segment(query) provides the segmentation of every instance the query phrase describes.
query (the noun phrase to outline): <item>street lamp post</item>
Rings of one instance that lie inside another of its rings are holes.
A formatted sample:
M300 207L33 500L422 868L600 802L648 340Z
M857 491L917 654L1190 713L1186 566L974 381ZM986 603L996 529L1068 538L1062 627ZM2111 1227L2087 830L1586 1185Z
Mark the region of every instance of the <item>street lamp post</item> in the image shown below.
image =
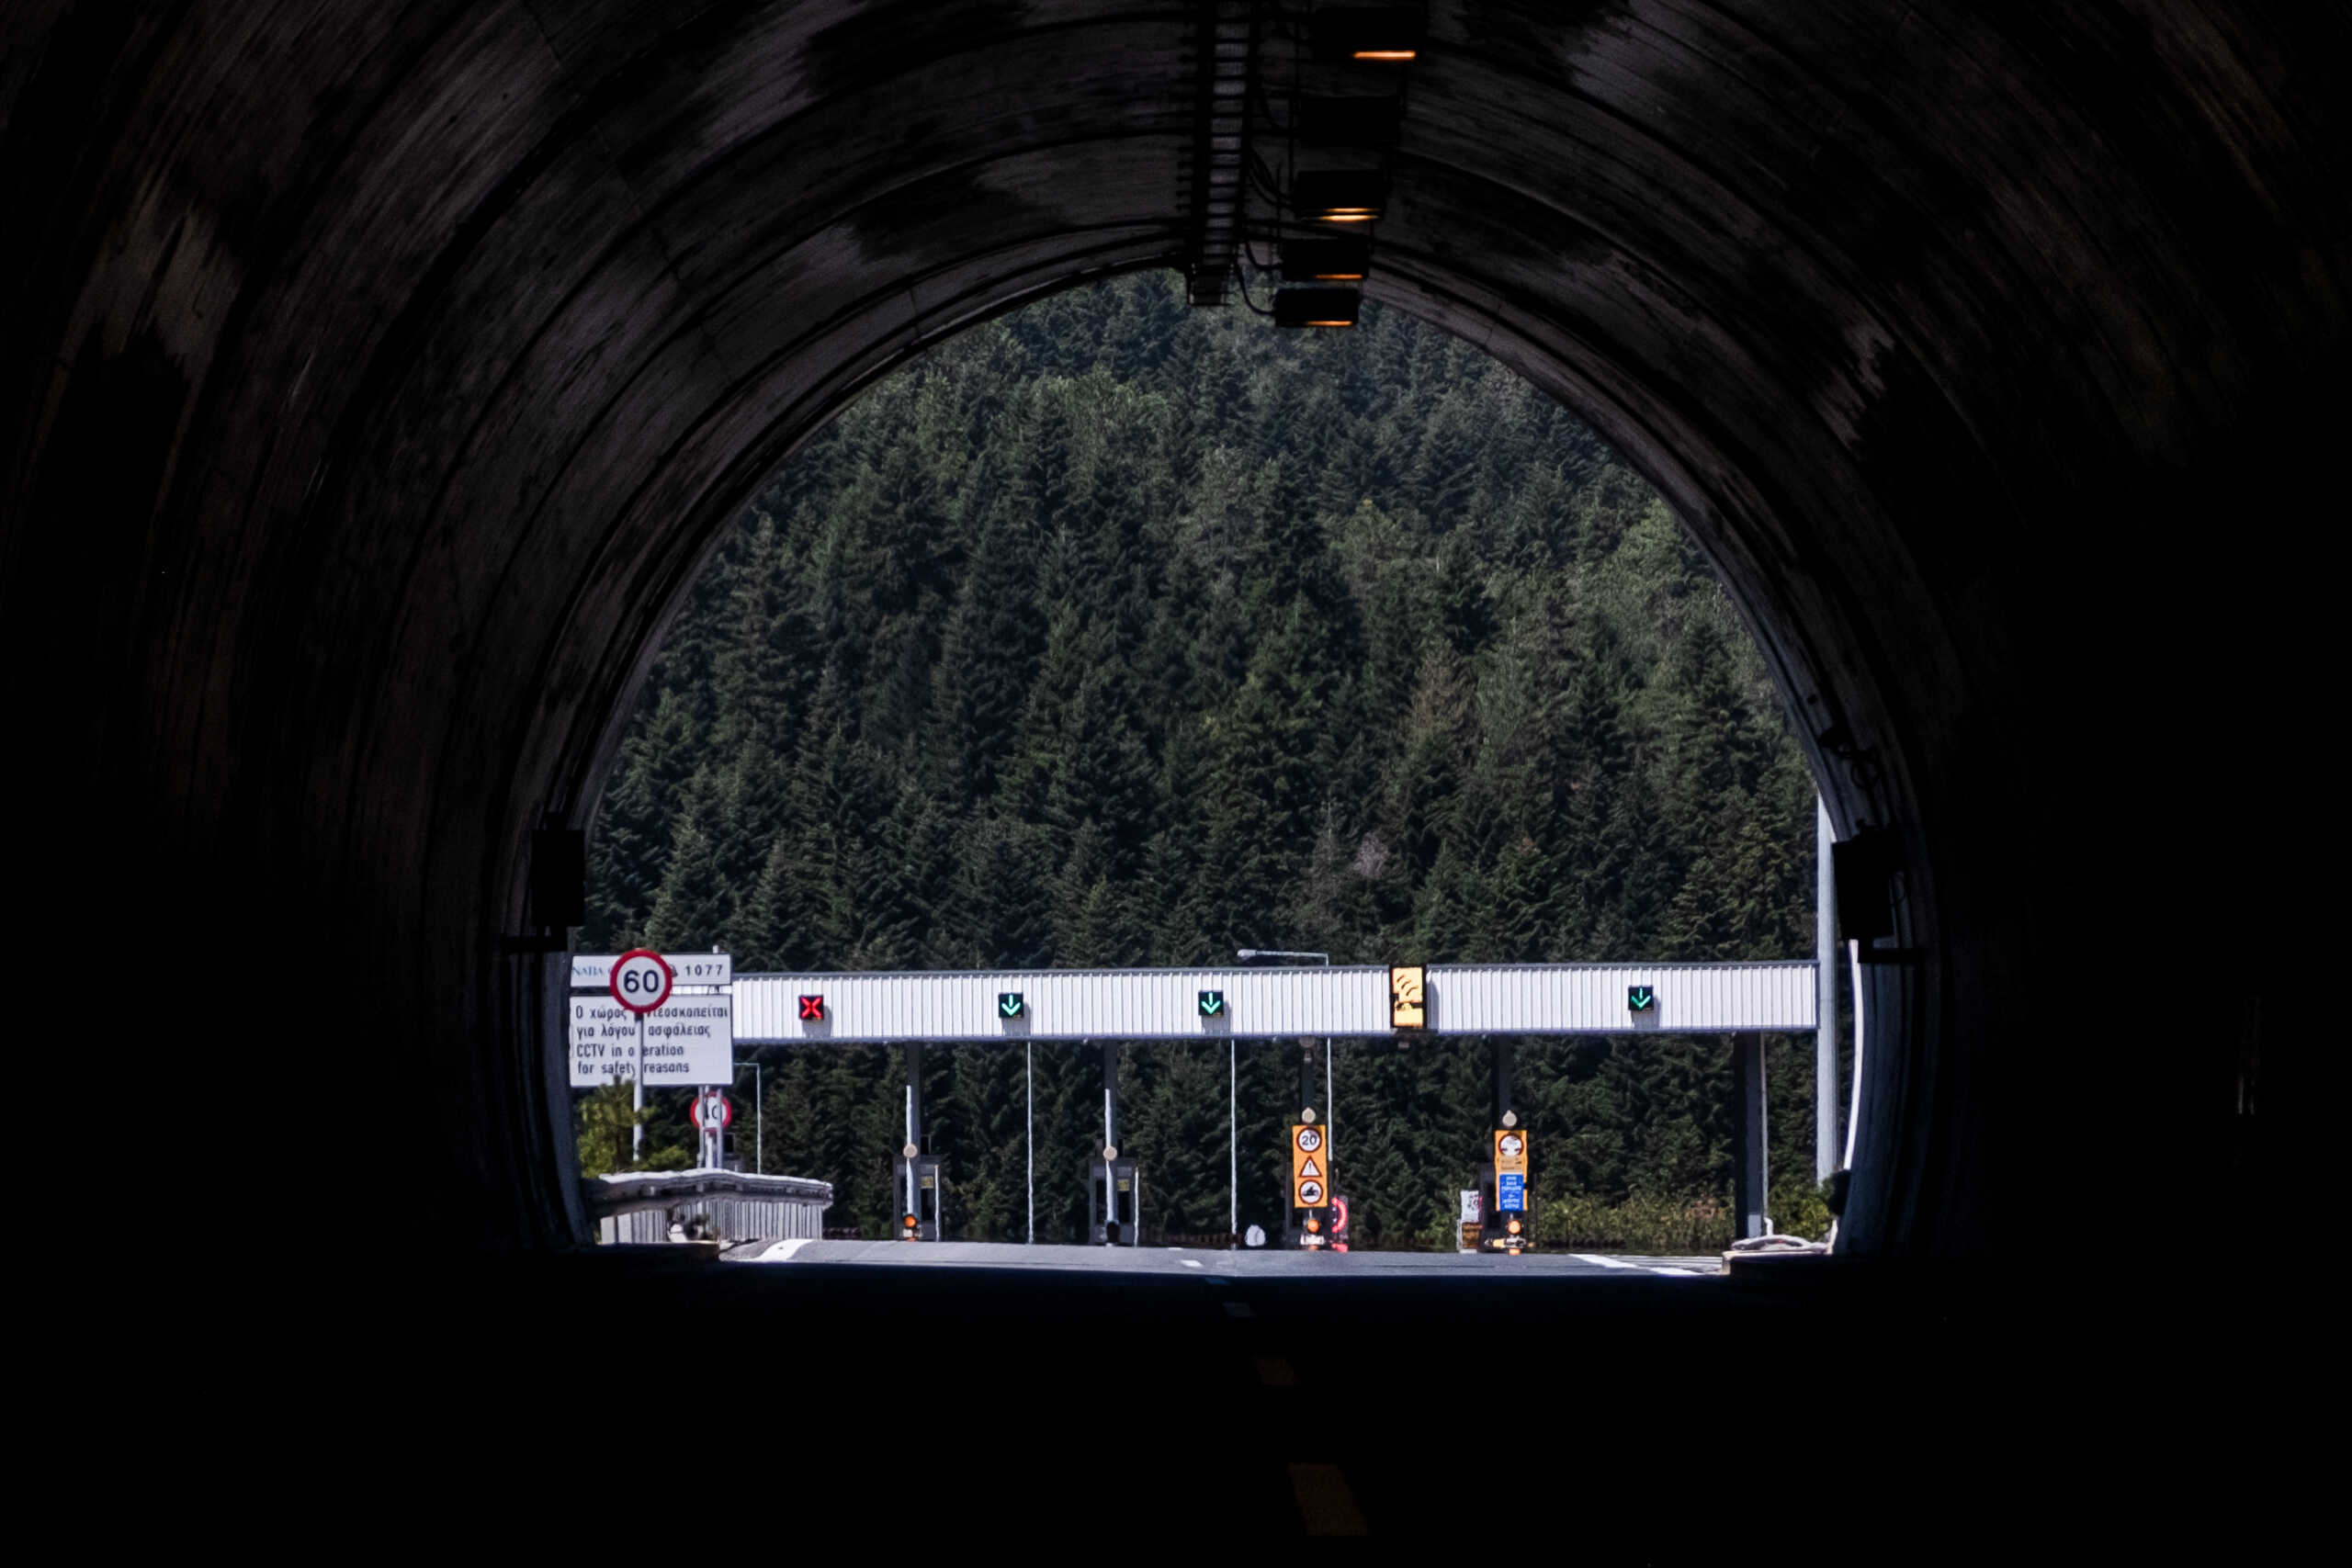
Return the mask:
M755 1074L755 1174L763 1174L763 1075L761 1064L755 1060L749 1063L738 1063L734 1074L738 1079L741 1070L748 1066Z

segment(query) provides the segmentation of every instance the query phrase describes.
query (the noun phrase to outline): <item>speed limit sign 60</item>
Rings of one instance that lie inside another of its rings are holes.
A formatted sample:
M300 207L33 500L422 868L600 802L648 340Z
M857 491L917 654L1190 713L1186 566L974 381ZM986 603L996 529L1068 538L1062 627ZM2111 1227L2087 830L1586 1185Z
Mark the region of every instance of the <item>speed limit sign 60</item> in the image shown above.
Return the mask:
M659 953L642 948L622 954L613 964L608 986L616 1000L624 1008L642 1015L656 1010L668 999L675 978L669 965Z

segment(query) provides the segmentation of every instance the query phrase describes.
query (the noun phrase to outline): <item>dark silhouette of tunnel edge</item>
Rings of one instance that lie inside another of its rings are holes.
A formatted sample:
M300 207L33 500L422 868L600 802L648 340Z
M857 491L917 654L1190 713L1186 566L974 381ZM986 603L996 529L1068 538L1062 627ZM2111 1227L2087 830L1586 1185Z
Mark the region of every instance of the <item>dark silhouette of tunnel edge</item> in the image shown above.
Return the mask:
M628 696L703 553L763 479L854 393L931 341L1061 286L1182 259L1189 12L1145 5L713 6L679 23L616 1L563 13L455 1L395 16L133 19L56 6L5 85L9 210L27 215L9 268L6 637L28 722L67 738L56 806L108 855L99 889L140 880L228 929L272 931L338 979L315 997L348 1018L418 1164L415 1228L460 1244L560 1246L581 1234L560 1097L548 1076L550 973L495 945L526 919L521 845L547 816L585 823ZM2063 584L2109 558L2109 515L2159 539L2205 513L2248 470L2261 497L2293 495L2340 403L2349 319L2341 268L2346 135L2325 96L2347 47L2341 17L2052 4L2027 19L1860 3L1840 13L1437 4L1417 73L1372 295L1475 341L1571 405L1658 484L1720 568L1771 663L1841 831L1886 828L1901 841L1896 961L1868 967L1871 1072L1846 1238L1856 1251L1980 1256L1994 1245L1996 1162L2086 1103L2061 1058L2028 1108L2007 1072L2033 1042L2052 962L2083 937L2081 893L2120 864L2081 825L2150 751L2106 640L2140 647L2199 578L2153 547L2116 567L2110 603L2086 607ZM2239 1024L2196 1004L2142 1015L2183 1087L2132 1090L2183 1125L2219 1126L2213 1061ZM2249 612L2205 662L2157 649L2146 683L2226 687L2276 659L2276 632ZM2238 889L2243 870L2185 849L2179 879L2195 893Z

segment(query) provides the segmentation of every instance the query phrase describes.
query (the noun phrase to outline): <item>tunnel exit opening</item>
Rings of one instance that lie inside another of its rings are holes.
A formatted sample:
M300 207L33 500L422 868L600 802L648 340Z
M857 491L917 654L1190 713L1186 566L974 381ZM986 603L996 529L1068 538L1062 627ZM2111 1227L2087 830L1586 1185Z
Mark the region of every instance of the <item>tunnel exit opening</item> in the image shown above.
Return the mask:
M52 817L33 883L69 901L60 929L110 930L128 889L211 928L285 932L288 974L322 1017L356 1014L345 1098L408 1151L415 1235L454 1247L561 1247L582 1234L545 1054L560 981L536 953L520 847L535 827L585 827L666 616L744 501L861 389L931 343L1071 284L1184 263L1202 250L1216 60L1250 8L815 3L707 7L462 6L424 14L303 6L255 29L69 9L29 23L5 109L14 190L5 605L24 734L46 738ZM2291 987L2151 990L2085 1032L2062 994L2085 942L2116 964L2197 941L2170 910L2288 908L2290 856L2245 856L2215 824L2325 818L2301 732L2267 768L2177 744L2180 712L2303 711L2317 589L2274 570L2255 593L2214 592L2215 527L2303 516L2344 421L2341 131L2324 83L2346 44L2331 10L2051 4L2026 17L1865 3L1827 18L1724 6L1577 9L1504 2L1428 6L1405 112L1344 133L1396 139L1365 298L1446 328L1576 410L1672 502L1749 620L1841 840L1891 834L1893 932L1860 968L1870 1036L1848 1235L1866 1250L1982 1258L1993 1245L1991 1150L2010 1181L2088 1138L2114 1164L2194 1141L2223 1174L2203 1213L2272 1213L2247 1192L2322 1185L2278 1122L2305 1105Z
M1574 420L1497 366L1390 317L1355 343L1306 345L1183 313L1173 288L1150 278L1073 293L981 330L877 386L763 495L689 595L605 774L592 947L724 944L751 968L1186 962L1269 938L1394 959L1804 956L1815 937L1814 887L1802 864L1817 811L1803 759L1780 733L1769 674L1666 509ZM1463 1169L1357 1185L1358 1235L1437 1245L1485 1134L1466 1125L1450 1134ZM969 1128L998 1121L1009 1088L957 1070L924 1097L965 1152L948 1235L1019 1235L1024 1215L974 1182ZM1230 1201L1278 1236L1297 1224L1207 1171L1155 1182L1163 1232L1239 1231ZM1102 1241L1107 1198L1100 1147L1088 1177L1070 1151L1119 1142L1108 1124L1053 1134L1048 1211L1089 1196L1047 1233ZM1156 420L1242 374L1281 383L1256 401L1187 417L1221 424L1186 447L1153 435ZM1709 1215L1732 1213L1735 1127L1712 1108L1691 1133L1711 1153ZM817 1067L769 1057L774 1126L824 1098ZM1803 1099L1780 1107L1781 1190L1810 1193ZM1624 1198L1646 1179L1623 1156L1554 1167ZM896 1235L911 1205L903 1192L873 1213L851 1198L829 1225ZM1198 783L1204 762L1293 769L1296 782ZM1368 688L1306 740L1282 739L1349 681ZM1392 1069L1348 1089L1358 1108L1417 1092ZM1593 1120L1596 1091L1562 1084L1558 1114ZM1160 709L1116 686L1159 662ZM1728 1050L1692 1058L1732 1104ZM929 750L957 787L889 761ZM1371 400L1300 423L1298 398ZM1297 1111L1253 1083L1254 1120ZM990 707L956 706L988 681L1010 690ZM1220 1088L1195 1064L1178 1070L1204 1102ZM1170 498L1162 470L1195 474L1190 492ZM1588 1055L1558 1068L1581 1082L1602 1066ZM910 1120L904 1142L930 1156L935 1141ZM1492 818L1465 835L1447 826L1462 811ZM1347 748L1387 733L1372 764ZM1145 1134L1161 1170L1170 1128ZM1276 1140L1252 1127L1253 1166ZM892 1190L907 1184L894 1134ZM847 1166L820 1172L852 1193Z

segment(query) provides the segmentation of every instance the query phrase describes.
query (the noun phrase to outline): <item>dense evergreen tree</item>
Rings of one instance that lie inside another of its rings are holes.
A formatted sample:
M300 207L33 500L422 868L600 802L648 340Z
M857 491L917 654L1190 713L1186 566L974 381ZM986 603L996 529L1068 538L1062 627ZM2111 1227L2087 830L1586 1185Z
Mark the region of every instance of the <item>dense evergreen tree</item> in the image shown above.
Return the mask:
M1167 964L1224 960L1238 946L1308 948L1342 962L1780 958L1810 947L1812 791L1761 665L1725 599L1657 496L1568 414L1470 346L1371 307L1353 334L1281 334L1243 312L1189 312L1173 280L1150 276L1063 294L943 344L871 391L792 462L717 552L662 649L605 793L595 838L590 942L731 947L741 969ZM1527 1042L1520 1072L1545 1201L1721 1206L1729 1183L1729 1057L1720 1040ZM1395 1246L1437 1235L1483 1147L1488 1080L1479 1042L1340 1047L1332 1157L1366 1238ZM1223 1144L1228 1068L1239 1077L1242 1223L1274 1224L1299 1044L1126 1048L1125 1141L1146 1163L1147 1224L1177 1231L1223 1229L1230 1200ZM769 1051L767 1164L835 1182L834 1225L886 1229L900 1107L896 1052ZM1030 1120L1020 1053L968 1046L930 1053L925 1088L954 1233L1008 1240L1026 1233ZM1034 1086L1039 1239L1075 1240L1083 1221L1086 1151L1100 1144L1101 1064L1092 1048L1038 1044ZM1802 1186L1811 1157L1803 1056L1774 1047L1775 1180ZM646 1125L657 1143L684 1137L678 1097L654 1097ZM608 1164L617 1125L601 1100L584 1137Z

